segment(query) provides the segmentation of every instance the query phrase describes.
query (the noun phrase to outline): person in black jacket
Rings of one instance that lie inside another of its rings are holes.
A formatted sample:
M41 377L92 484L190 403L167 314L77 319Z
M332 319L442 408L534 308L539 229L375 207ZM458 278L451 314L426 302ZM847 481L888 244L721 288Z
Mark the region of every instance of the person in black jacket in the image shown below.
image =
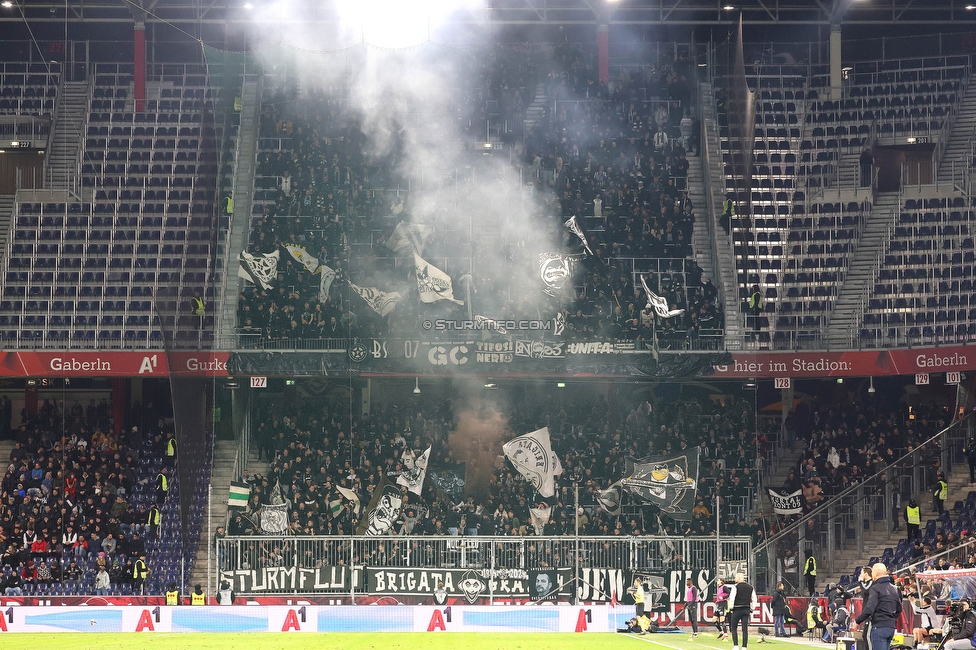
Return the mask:
M872 568L872 574L873 582L868 592L862 609L856 620L857 625L870 621L870 630L866 637L868 641L869 650L890 650L891 641L894 635L897 620L902 610L901 598L893 584L886 567L883 563L875 563Z
M976 631L976 613L971 610L969 601L961 601L962 609L962 624L958 632L950 637L950 638L944 645L945 650L968 650L972 648L972 639Z
M776 637L783 637L787 636L786 632L785 621L789 611L783 583L779 582L776 586L776 590L773 595L772 600L772 612L774 619L774 633Z

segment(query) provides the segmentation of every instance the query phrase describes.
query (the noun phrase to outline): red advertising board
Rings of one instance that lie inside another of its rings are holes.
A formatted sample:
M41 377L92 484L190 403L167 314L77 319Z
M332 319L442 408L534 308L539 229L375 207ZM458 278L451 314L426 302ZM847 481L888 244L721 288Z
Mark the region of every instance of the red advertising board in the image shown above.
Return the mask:
M889 375L911 375L976 369L976 346L953 346L949 347L837 352L733 352L733 363L716 367L712 376L718 378L764 378L787 377L797 378L878 376Z
M168 376L172 374L182 374L196 376L227 376L228 352L212 352L208 351L172 353L168 355L161 351L132 352L126 351L104 351L84 352L62 351L51 352L39 351L21 351L17 352L0 352L0 377L139 377Z

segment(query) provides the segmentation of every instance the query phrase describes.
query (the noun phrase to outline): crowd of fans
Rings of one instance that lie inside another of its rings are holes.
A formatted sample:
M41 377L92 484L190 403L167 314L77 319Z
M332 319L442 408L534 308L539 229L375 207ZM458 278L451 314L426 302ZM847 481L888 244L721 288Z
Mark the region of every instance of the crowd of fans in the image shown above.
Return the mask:
M37 592L60 593L59 585L73 583L74 592L107 594L120 592L124 588L138 592L145 577L136 567L145 557L160 524L159 511L153 500L153 471L163 457L167 433L162 410L134 403L118 436L113 432L108 402L81 404L45 400L36 413L25 408L20 427L11 433L17 438L0 486L0 594L14 596Z
M681 340L722 331L724 321L716 289L693 260L691 241L696 209L685 190L689 164L687 154L698 149L699 127L690 110L694 98L690 63L681 57L672 64L618 74L611 87L598 82L595 57L563 44L543 55L498 46L485 54L472 84L457 90L458 132L470 141L473 168L483 153L475 147L492 121L510 126L499 137L514 148L513 161L527 187L536 187L539 225L553 230L569 216L577 215L602 263L589 260L576 272L575 291L566 295L562 308L571 338L649 339L655 318L630 268L614 271L614 258L674 259L674 264L648 274L650 284L686 313L681 317L657 322L659 333ZM318 89L283 83L263 102L260 137L281 139L283 149L260 151L256 176L277 179L266 195L268 207L252 218L248 250L266 254L288 244L300 246L339 274L328 300L319 301L319 277L282 252L275 287L267 291L251 285L238 297L238 325L241 335L271 341L394 335L417 336L424 316L414 295L405 296L390 315L381 318L352 293L341 279L369 277L391 254L379 245L411 211L409 192L388 192L389 188L408 187L400 172L404 149L394 128L392 145L382 155L372 154L359 120L343 99ZM527 299L519 277L495 278L474 252L471 294L475 303L498 310L490 318L538 318L537 302ZM510 125L522 124L537 85L546 88L548 99L540 122L522 135ZM490 246L505 250L512 268L531 267L517 240L492 242ZM464 244L455 233L436 232L426 249L455 252Z
M571 535L575 533L573 476L579 475L580 534L622 536L662 533L708 536L714 534L716 498L720 494L723 534L762 535L760 522L740 519L755 495L759 460L768 449L767 439L755 440L752 404L733 399L724 404L694 399L650 402L635 393L626 406L610 407L605 396L596 397L575 393L572 398L558 395L522 399L500 414L492 403L482 402L473 410L462 410L447 400L439 404L423 400L400 406L375 406L369 417L351 419L342 404L324 404L320 398L297 405L269 405L257 415L255 435L262 457L272 460L270 474L248 476L252 489L249 507L230 522L229 535L260 531L261 509L280 493L290 504L290 532L298 535L353 534L374 492L385 478L393 482L428 446L432 446L427 482L421 497L408 493L393 534L540 535ZM625 497L623 512L613 516L596 504L597 493L624 475L625 459L678 452L691 446L700 448L699 500L690 521L676 521ZM501 444L517 434L548 425L554 448L564 468L554 498L542 499L509 462L501 460ZM456 490L430 478L430 473L458 472L465 483ZM357 515L354 504L335 488L354 490L363 509ZM548 521L532 520L531 509L549 510Z

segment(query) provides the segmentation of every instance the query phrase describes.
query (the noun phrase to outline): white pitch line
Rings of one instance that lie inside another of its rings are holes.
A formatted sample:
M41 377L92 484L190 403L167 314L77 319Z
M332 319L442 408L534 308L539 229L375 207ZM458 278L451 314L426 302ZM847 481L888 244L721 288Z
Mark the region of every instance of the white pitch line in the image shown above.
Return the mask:
M646 636L631 634L626 635L637 640L647 642L674 650L688 650L685 648L680 647L662 643L651 639Z

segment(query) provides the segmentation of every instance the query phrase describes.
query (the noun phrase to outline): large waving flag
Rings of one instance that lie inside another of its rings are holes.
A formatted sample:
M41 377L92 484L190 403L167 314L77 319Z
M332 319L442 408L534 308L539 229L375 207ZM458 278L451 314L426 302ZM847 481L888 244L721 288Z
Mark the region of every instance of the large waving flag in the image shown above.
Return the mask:
M425 224L410 224L403 222L399 222L390 237L382 244L400 255L422 254L426 242L433 231L433 227Z
M360 287L349 281L350 287L375 311L381 316L386 316L395 309L396 305L401 299L401 295L397 292L384 292L374 287Z
M463 306L463 301L456 300L453 296L453 290L452 281L449 275L421 258L418 254L414 253L414 257L420 300L424 303L431 303L443 300L447 300Z
M289 244L283 244L282 247L298 262L310 272L313 273L317 271L319 267L319 262L317 258L306 251L305 247Z
M337 275L335 271L324 264L319 267L320 279L320 283L318 299L320 303L324 303L328 301L329 297L329 292L333 282Z
M621 510L621 497L620 482L618 481L607 488L598 492L596 498L597 503L608 513L615 516L620 514Z
M648 306L652 307L657 315L662 319L666 319L683 315L686 311L683 309L671 309L667 302L666 298L659 296L650 289L643 275L641 275L641 282L645 292L648 297Z
M540 278L544 284L543 292L552 297L558 297L566 285L571 281L576 264L583 256L558 253L541 253L539 257L540 269Z
M243 251L239 255L238 277L248 280L266 290L271 289L277 276L277 268L279 260L279 250L265 254L253 254Z
M555 477L563 472L561 463L552 450L548 427L540 429L515 438L503 445L503 452L513 465L533 486L543 497L552 498L555 493Z
M634 465L633 471L621 481L623 489L645 501L659 506L661 511L676 520L690 521L695 499L699 469L699 447L692 447L681 454L669 457L648 457Z
M397 479L397 484L407 488L407 490L421 496L431 450L429 446L419 457L417 457L412 468L402 473Z

